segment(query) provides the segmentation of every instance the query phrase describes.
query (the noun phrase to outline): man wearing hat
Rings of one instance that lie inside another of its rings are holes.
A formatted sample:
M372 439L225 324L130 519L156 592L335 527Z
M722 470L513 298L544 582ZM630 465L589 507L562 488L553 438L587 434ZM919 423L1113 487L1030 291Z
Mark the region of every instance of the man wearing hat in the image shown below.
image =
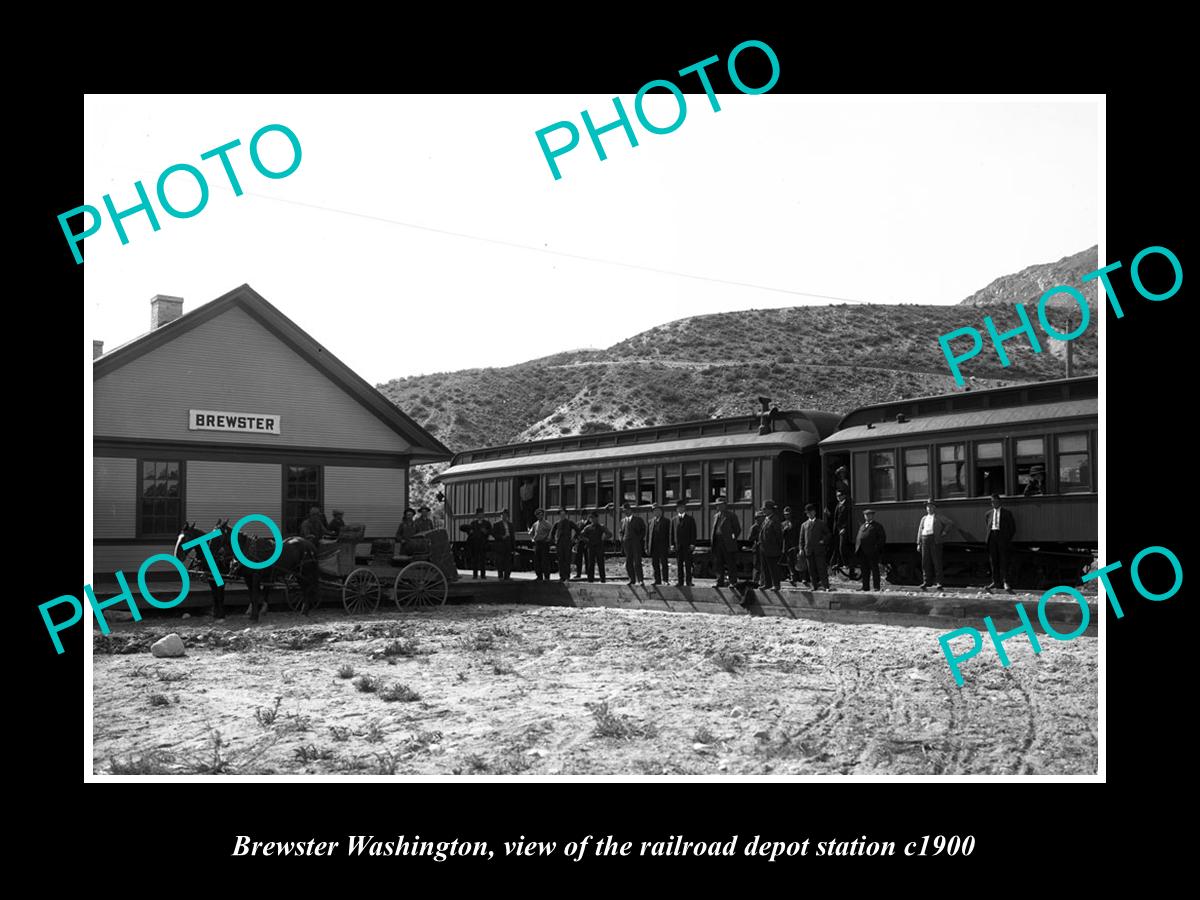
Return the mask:
M935 501L931 499L926 502L926 513L919 522L917 533L917 548L920 555L923 575L922 588L931 587L941 590L943 566L943 541L953 525L949 519L937 512Z
M416 530L414 520L414 509L406 508L403 513L403 517L395 536L398 552L406 554L414 551L413 540L416 536ZM468 528L464 525L461 530L468 533Z
M487 546L491 530L491 526L484 516L484 510L481 506L475 509L475 518L467 525L461 526L461 530L467 533L466 544L468 557L475 579L486 579L486 556Z
M717 514L714 519L711 545L714 572L716 579L715 587L726 587L726 574L736 581L736 554L738 550L737 540L740 534L740 523L736 515L728 511L726 500L722 497L716 500Z
M824 589L829 590L828 574L826 568L826 553L830 536L828 527L823 519L817 517L815 504L810 503L805 506L806 521L801 525L799 547L800 552L805 558L814 590Z
M622 521L620 530L629 584L644 584L644 572L642 560L646 541L646 524L644 519L634 513L632 502L626 501L623 506L625 516Z
M430 516L430 508L424 505L418 508L418 515L414 522L414 526L417 534L420 535L436 530L436 528Z
M987 533L986 544L988 552L991 580L985 589L990 591L1000 585L1007 591L1011 591L1008 580L1008 561L1012 540L1015 534L1015 519L1010 510L1002 507L1000 494L993 494L991 498L991 509L987 510L985 528Z
M669 556L671 544L671 521L665 518L663 506L659 503L654 503L653 514L649 528L649 547L655 586L669 581Z
M788 506L784 508L784 520L781 526L783 536L784 556L784 564L789 576L789 580L792 586L797 586L799 536L800 524L795 521L792 507Z
M514 527L509 518L509 510L506 508L501 511L501 518L491 525L491 530L497 562L498 578L505 580L511 580L512 563L515 535Z
M556 548L559 576L561 581L565 582L570 580L570 574L574 541L578 531L578 527L576 523L570 520L565 507L560 507L558 520L554 524L551 530L550 544Z
M761 584L761 573L762 563L760 549L760 534L765 515L764 511L760 510L754 514L754 520L747 538L752 556L752 573L751 580L756 585Z
M590 521L586 511L581 511L577 525L576 538L574 546L574 557L575 575L573 580L582 580L584 576L584 570L587 558L587 544L584 538L584 531Z
M549 580L550 574L550 542L552 527L545 519L545 510L538 507L534 512L534 519L529 526L528 530L534 545L534 568L537 581Z
M870 591L870 579L873 579L874 589L878 592L881 587L880 562L886 543L886 534L883 525L875 521L875 511L871 509L863 510L864 522L856 535L855 550L859 556L862 564L862 591Z
M328 532L330 537L337 539L346 524L344 521L344 511L335 508L332 513L332 517L328 526Z
M782 528L774 501L766 500L763 507L765 518L760 530L758 543L761 567L761 587L767 590L777 590L781 587L780 574L780 560L784 550Z
M1043 485L1045 474L1045 469L1043 465L1034 465L1030 467L1029 479L1024 491L1024 496L1034 496L1044 494L1044 489Z
M587 580L590 582L594 581L596 567L599 566L599 578L601 583L606 582L605 559L605 538L611 536L610 530L600 522L597 511L593 510L588 515L588 524L584 526L582 535L586 548Z
M299 530L300 536L309 539L315 545L319 544L320 540L325 537L328 527L319 507L314 505L310 508L310 512L302 523Z
M671 540L675 550L677 566L677 586L691 586L693 582L693 551L697 534L697 528L695 520L687 510L686 500L680 498L676 504L676 515L671 524Z

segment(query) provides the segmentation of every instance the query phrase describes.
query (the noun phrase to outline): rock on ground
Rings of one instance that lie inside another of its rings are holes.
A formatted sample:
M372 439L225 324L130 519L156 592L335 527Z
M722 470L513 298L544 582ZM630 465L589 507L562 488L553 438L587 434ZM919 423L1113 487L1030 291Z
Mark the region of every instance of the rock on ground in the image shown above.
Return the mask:
M166 658L181 657L185 655L185 648L182 640L178 634L172 633L151 644L151 652L155 657Z

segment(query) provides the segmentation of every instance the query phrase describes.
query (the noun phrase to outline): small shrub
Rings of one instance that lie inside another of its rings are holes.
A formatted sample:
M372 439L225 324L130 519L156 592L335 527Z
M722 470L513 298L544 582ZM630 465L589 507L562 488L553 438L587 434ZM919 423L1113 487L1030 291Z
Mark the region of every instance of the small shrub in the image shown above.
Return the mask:
M319 760L329 760L334 758L334 752L328 748L319 748L311 744L306 746L302 746L295 748L293 752L299 762L304 763Z
M162 707L170 705L170 700L166 695L159 693L153 693L149 695L149 702L152 707Z
M415 702L421 699L420 694L406 685L396 683L387 686L380 693L380 697L387 702Z
M746 659L741 653L722 651L711 653L710 657L716 667L731 674L740 674L739 669L746 663Z
M370 724L361 736L369 743L378 743L383 741L385 736L383 731L380 726L379 722L375 721Z
M492 666L493 674L498 676L515 674L516 670L509 664L500 660L494 660Z
M348 663L344 663L338 667L337 673L338 677L344 679L349 679L354 677L355 673L354 667Z
M706 744L714 744L718 739L707 726L701 726L695 732L693 736L693 741L697 743Z
M609 710L607 701L597 703L585 703L585 707L589 709L597 722L592 734L599 737L609 737L621 739L636 737L649 736L655 733L656 729L653 725L642 725L625 716L613 712Z
M407 638L402 640L392 640L383 648L382 655L385 657L412 657L416 655L418 651L417 641Z
M110 756L110 773L114 775L164 775L173 773L169 765L174 759L171 754L159 751L152 751L145 754L128 757L123 761Z
M334 740L338 742L344 742L348 741L353 732L350 728L341 726L330 726L329 730Z
M354 684L358 691L365 693L372 693L377 691L379 686L378 680L374 676L368 675L363 675L354 680Z
M273 707L267 708L256 708L254 716L260 725L264 727L270 727L274 725L278 717L280 706L282 702L282 696L276 696Z

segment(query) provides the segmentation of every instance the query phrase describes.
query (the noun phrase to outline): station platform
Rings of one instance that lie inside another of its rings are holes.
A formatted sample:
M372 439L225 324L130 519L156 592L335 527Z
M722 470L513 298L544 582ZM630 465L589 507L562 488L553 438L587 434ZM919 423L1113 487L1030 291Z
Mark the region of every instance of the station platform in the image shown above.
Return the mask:
M814 591L785 584L780 590L732 587L716 588L710 579L689 588L668 584L629 585L625 579L602 582L574 581L536 581L530 573L515 573L509 581L490 576L479 581L460 573L460 579L449 584L447 604L541 605L584 608L599 607L690 613L798 618L849 624L878 624L949 629L966 626L984 630L983 618L990 615L998 629L1008 630L1021 624L1014 605L1021 602L1036 630L1043 632L1036 610L1042 592L988 593L976 588L946 588L940 591L888 590L866 592L848 587ZM1046 603L1046 619L1059 633L1072 633L1081 622L1081 608L1074 599L1060 595ZM196 583L183 603L169 611L153 610L134 593L145 616L206 615L211 603L207 585ZM227 584L225 602L232 616L246 603L246 584L236 580ZM157 597L168 599L178 594L180 582L160 581L151 585ZM1097 633L1098 613L1095 593L1087 596L1089 624L1084 634L1093 636ZM322 592L321 614L340 613L340 599L331 591ZM95 585L98 600L117 595L116 581ZM389 590L385 590L376 616L395 612ZM119 620L129 620L120 607L112 607Z

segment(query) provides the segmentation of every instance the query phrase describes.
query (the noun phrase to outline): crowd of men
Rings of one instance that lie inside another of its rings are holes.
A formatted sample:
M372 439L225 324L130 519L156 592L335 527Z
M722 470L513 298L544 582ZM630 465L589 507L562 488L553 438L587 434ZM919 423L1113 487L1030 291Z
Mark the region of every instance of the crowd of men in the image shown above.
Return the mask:
M767 590L780 588L784 580L818 590L830 590L830 572L861 581L863 591L881 590L881 562L888 538L873 509L862 510L862 523L855 527L853 504L846 489L839 484L836 507L821 518L814 503L805 505L803 519L798 519L789 505L781 511L772 500L764 501L747 536L753 558L752 584ZM669 517L663 504L654 504L650 521L637 514L631 501L624 504L616 538L622 547L628 584L646 584L644 558L650 557L653 585L670 583L673 560L676 586L692 586L699 525L682 499ZM556 571L561 581L570 580L573 565L576 580L606 581L605 549L613 534L594 509L575 521L564 507L552 525L543 508L533 509L527 530L534 549L534 570L537 581L550 581ZM490 550L499 579L511 580L518 528L505 508L497 521L490 521L478 507L473 520L461 528L473 579L486 579ZM723 497L716 499L711 534L711 568L718 588L737 580L737 560L741 547L741 522ZM929 500L916 528L916 549L921 561L922 588L941 589L943 578L943 544L955 525ZM995 493L984 522L991 580L986 589L1010 589L1008 571L1016 520ZM427 505L405 510L396 534L397 549L405 554L419 550L426 535L436 529ZM342 510L336 510L328 523L315 505L300 527L300 535L315 541L337 537L345 526Z

